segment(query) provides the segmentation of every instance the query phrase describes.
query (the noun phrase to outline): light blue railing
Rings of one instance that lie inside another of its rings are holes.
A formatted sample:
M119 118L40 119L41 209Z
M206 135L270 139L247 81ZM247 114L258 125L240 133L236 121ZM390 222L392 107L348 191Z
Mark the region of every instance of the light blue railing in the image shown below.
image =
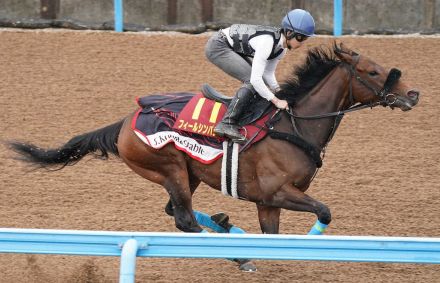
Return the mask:
M134 282L136 257L208 258L243 258L276 260L314 260L337 261L374 262L418 263L440 264L440 238L383 237L342 236L265 235L255 234L208 234L120 232L62 230L19 229L2 228L0 232L0 253L60 254L69 255L108 256L121 256L120 282Z

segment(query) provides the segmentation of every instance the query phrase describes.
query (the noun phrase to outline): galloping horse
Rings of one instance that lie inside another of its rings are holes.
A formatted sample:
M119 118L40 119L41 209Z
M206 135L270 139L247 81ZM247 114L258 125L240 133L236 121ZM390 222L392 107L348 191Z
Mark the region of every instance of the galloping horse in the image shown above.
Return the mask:
M237 189L240 198L256 203L260 225L263 233L275 234L279 232L280 209L311 212L316 215L320 223L327 225L331 222L331 213L327 206L305 194L319 166L316 157L291 142L291 137L298 136L317 152L319 157L332 137L344 113L358 109L380 105L407 111L418 103L419 92L407 86L400 78L401 72L396 69L387 70L366 57L358 54L340 44L335 44L330 48L320 47L309 50L306 62L295 69L294 76L283 84L276 96L289 102L289 111L278 111L272 127L262 129L273 133L240 154ZM174 215L176 227L185 232L201 232L202 230L195 218L192 206L192 195L202 181L216 190L221 190L221 158L207 165L193 159L170 144L160 149L155 149L144 144L130 127L134 112L121 121L103 128L74 137L64 145L55 149L42 149L30 144L12 141L10 145L27 161L43 167L74 165L87 154L96 152L98 156L106 158L111 153L118 156L135 172L146 179L161 185L167 190L170 198L165 210L170 215Z

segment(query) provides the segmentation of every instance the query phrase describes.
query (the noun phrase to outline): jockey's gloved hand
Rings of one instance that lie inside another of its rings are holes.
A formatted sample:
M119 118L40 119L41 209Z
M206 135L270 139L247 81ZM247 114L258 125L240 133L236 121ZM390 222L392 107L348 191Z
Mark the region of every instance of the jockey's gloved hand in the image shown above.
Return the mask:
M281 100L276 97L274 97L271 101L277 108L282 109L288 109L288 102L285 100Z

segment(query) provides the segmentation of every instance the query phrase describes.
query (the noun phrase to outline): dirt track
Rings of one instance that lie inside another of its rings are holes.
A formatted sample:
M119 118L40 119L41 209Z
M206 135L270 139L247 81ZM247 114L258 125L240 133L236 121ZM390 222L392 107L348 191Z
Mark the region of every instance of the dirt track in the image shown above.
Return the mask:
M240 85L206 61L203 50L208 35L193 36L169 34L125 34L86 32L0 30L0 140L20 139L48 147L61 145L73 136L114 122L136 109L134 98L156 92L177 91L197 91L202 83L207 82L229 95ZM421 101L415 109L409 112L379 108L351 114L346 117L328 149L324 164L308 193L330 206L334 218L327 235L415 236L440 237L440 171L438 163L440 140L439 120L440 98L440 37L343 37L342 41L355 50L372 58L383 66L401 68L404 80L422 91ZM33 171L14 159L4 145L0 145L0 227L103 230L138 231L176 231L173 220L163 212L168 197L162 188L138 177L116 158L105 162L89 158L72 167L57 172ZM137 281L142 282L317 282L440 282L440 265L280 261L257 261L259 272L252 274L241 273L232 262L223 260L173 259L137 259ZM119 258L112 258L1 254L0 259L0 282L117 282ZM194 197L194 207L208 214L224 211L231 215L233 223L252 233L260 233L254 204L230 199L202 184ZM283 211L281 234L305 234L314 222L313 215ZM278 71L279 81L290 73L292 65L302 61L306 47L282 61ZM307 46L331 43L331 38L319 37L308 42Z

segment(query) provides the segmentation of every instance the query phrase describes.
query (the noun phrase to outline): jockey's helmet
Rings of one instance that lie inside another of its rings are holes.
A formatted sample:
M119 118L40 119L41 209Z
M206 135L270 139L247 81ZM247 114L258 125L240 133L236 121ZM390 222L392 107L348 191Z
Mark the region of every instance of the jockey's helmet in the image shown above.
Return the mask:
M304 35L309 36L314 36L315 27L315 23L313 18L310 13L304 10L300 9L295 9L288 12L286 16L282 19L281 27L285 32L290 31Z

